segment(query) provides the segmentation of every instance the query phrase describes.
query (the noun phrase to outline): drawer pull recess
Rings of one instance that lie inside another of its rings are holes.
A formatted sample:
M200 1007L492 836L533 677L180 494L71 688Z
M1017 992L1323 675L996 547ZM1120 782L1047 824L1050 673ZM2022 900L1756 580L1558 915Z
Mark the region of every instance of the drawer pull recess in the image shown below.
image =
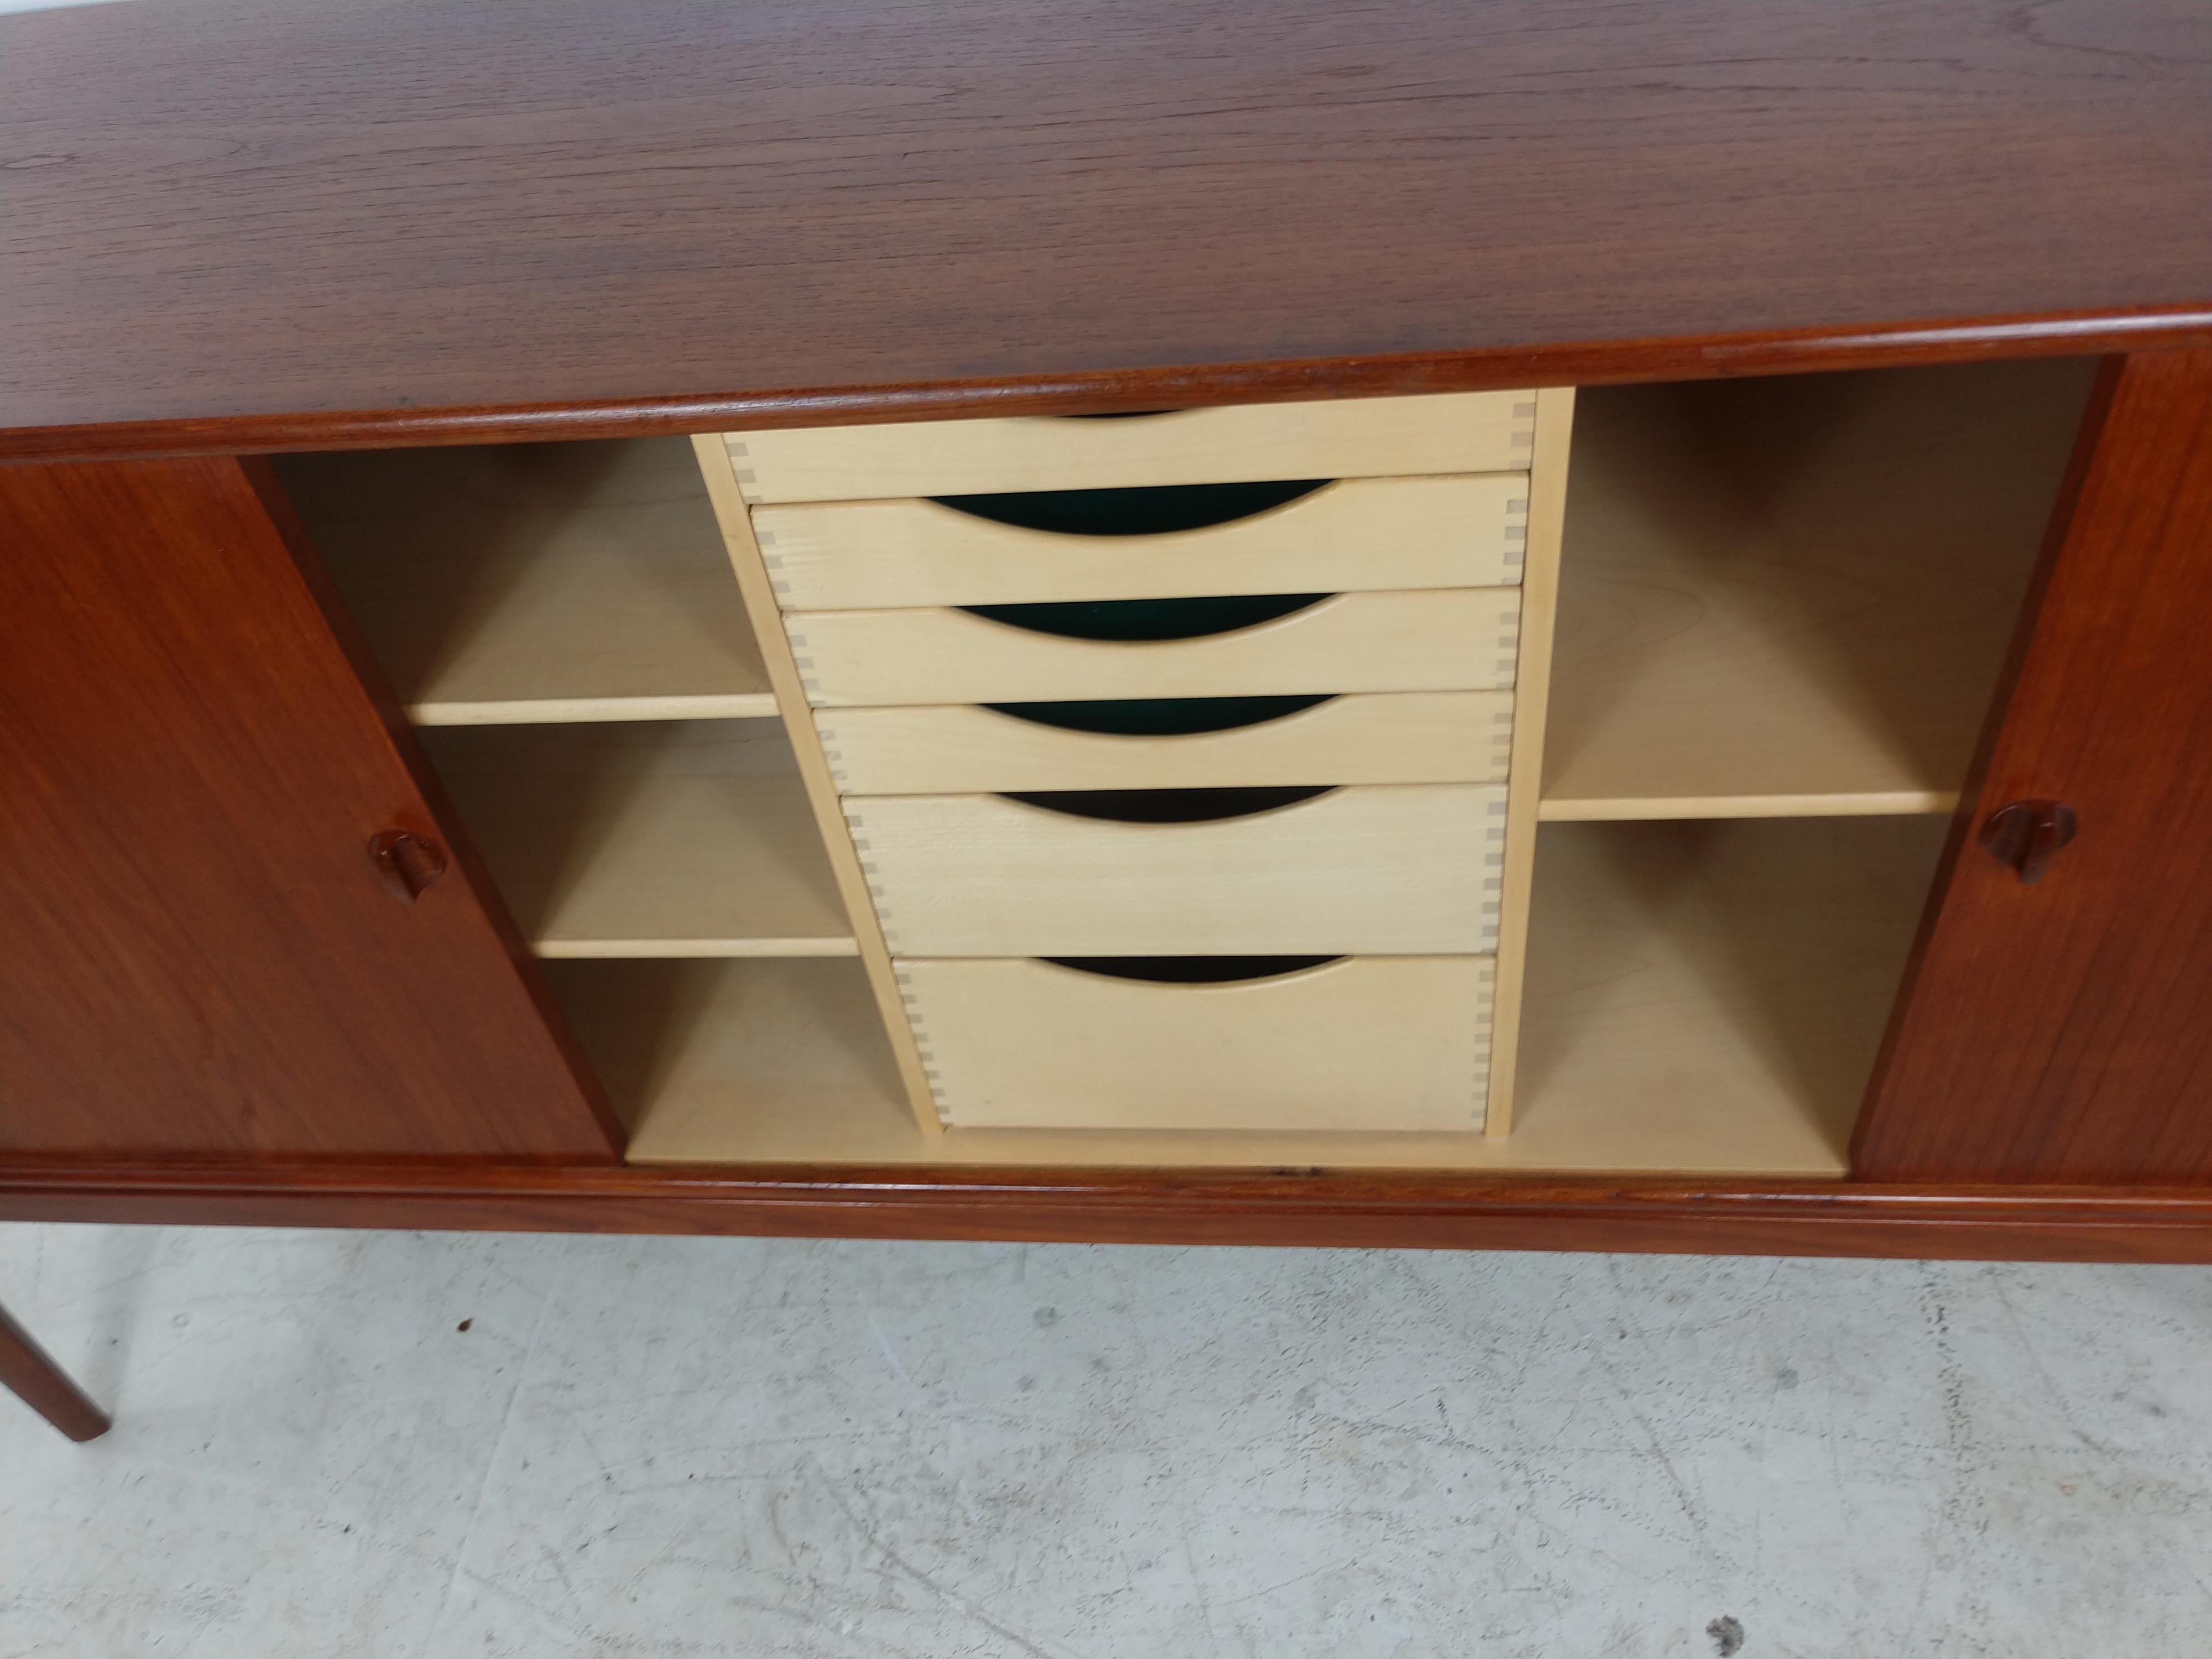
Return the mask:
M1341 955L1278 956L1063 957L1039 958L1054 965L1108 978L1170 984L1227 984L1285 977L1347 959Z
M1316 605L1332 595L1319 593L1034 603L962 606L968 613L1006 626L1065 638L1104 641L1159 641L1209 637L1256 627Z
M1156 737L1186 736L1240 729L1271 723L1334 700L1331 693L1271 696L1211 697L993 703L981 705L992 711L1036 725L1104 736Z
M1185 824L1243 818L1290 806L1329 793L1334 785L1111 790L1066 790L1002 793L1006 799L1072 817L1135 824Z
M1328 479L1282 482L1133 487L1119 489L1029 491L933 497L941 506L988 521L1048 534L1094 538L1181 533L1255 518L1301 499L1328 485Z

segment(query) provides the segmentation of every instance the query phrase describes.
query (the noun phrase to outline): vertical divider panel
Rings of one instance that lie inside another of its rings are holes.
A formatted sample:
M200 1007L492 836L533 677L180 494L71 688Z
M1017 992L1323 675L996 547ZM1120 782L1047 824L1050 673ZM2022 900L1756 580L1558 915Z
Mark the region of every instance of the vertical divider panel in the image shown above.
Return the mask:
M927 1060L917 1041L878 917L866 873L851 836L758 544L722 436L710 434L694 436L694 448L792 746L916 1121L924 1132L935 1134L942 1129Z
M1504 1137L1511 1130L1538 817L1575 392L1566 387L1538 390L1534 441L1530 466L1512 744L1505 802L1504 836L1499 873L1499 917L1485 1129L1492 1137Z

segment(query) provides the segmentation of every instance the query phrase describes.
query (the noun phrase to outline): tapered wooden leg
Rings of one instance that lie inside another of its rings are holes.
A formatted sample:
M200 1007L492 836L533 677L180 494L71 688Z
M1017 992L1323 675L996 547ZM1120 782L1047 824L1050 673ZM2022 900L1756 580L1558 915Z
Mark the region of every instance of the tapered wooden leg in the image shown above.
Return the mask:
M106 1432L112 1425L109 1417L97 1407L9 1315L0 1308L0 1381L67 1437L77 1442L89 1441Z

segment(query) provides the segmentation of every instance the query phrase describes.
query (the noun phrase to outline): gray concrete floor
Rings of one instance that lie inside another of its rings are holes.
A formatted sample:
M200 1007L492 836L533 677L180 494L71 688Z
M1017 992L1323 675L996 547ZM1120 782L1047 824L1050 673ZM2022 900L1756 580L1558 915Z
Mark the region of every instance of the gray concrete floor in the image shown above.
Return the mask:
M2212 1628L2212 1272L2170 1268L70 1228L0 1227L0 1297L119 1414L108 1438L76 1448L0 1399L0 1651L10 1656L307 1655L1646 1656L2197 1655Z

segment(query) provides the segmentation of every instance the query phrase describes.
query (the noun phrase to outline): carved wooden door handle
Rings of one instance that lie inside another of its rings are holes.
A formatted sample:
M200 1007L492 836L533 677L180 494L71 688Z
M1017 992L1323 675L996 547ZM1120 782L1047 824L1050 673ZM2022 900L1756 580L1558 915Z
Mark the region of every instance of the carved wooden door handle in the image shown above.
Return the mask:
M402 902L411 903L447 871L447 860L445 851L434 841L403 830L391 829L378 833L368 842L368 851L374 870L388 890Z
M2022 884L2035 883L2044 877L2053 857L2075 837L2079 823L2073 808L2063 803L2044 799L2012 802L1992 813L1979 830L1980 843L2002 862L2014 869Z

